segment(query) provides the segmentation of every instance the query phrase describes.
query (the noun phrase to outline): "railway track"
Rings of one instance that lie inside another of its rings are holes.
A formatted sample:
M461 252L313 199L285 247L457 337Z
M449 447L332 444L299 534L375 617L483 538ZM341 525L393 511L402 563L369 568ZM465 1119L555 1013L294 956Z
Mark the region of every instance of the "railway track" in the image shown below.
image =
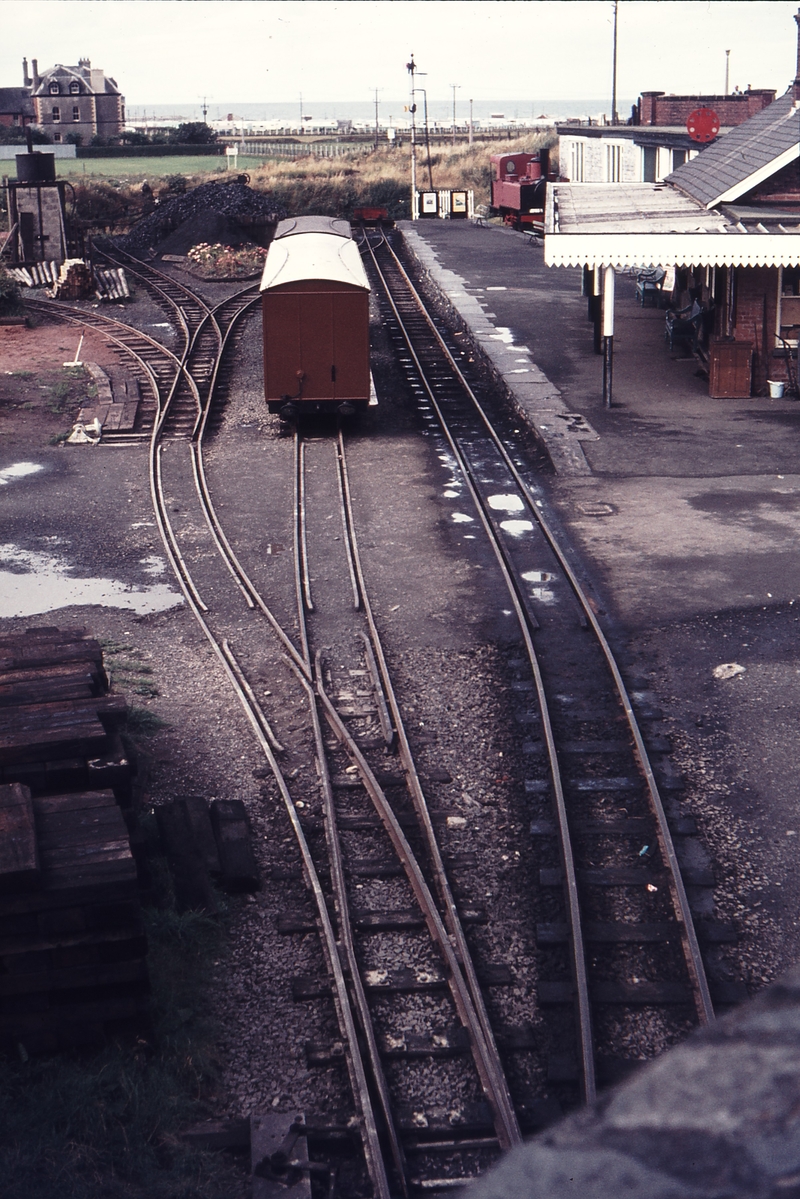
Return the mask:
M99 313L66 318L101 329L132 361L150 393L150 486L157 523L172 569L268 764L295 840L313 910L285 923L285 934L318 932L326 976L294 981L297 999L332 1001L339 1032L337 1044L311 1047L309 1061L345 1063L369 1189L379 1197L450 1190L485 1169L498 1152L520 1141L518 1107L506 1074L504 1039L493 1026L486 988L493 983L491 963L473 957L471 928L487 921L487 913L455 901L452 874L471 866L447 849L447 813L428 801L437 784L417 768L373 610L361 559L345 437L302 426L294 439L291 478L294 607L276 615L256 581L259 563L245 563L218 513L207 476L205 446L221 382L224 358L256 294L251 287L214 306L189 302L164 284L161 302L181 337L175 352ZM514 688L525 704L525 795L543 892L538 1000L551 1014L550 1080L569 1098L593 1099L599 1074L642 1058L713 1017L713 1002L731 998L706 981L699 939L725 939L726 929L694 923L685 888L709 882L681 869L672 838L692 833L688 821L665 808L636 713L648 699L629 695L595 614L537 502L535 490L493 430L452 350L437 330L384 237L365 246L390 336L428 429L440 429L470 512L460 514L488 537L527 651L515 663ZM308 781L283 767L285 738L279 714L265 712L254 681L265 673L288 676L303 714L303 729L288 732L294 749L314 762L316 797L310 801ZM134 261L124 264L155 295L162 286L158 272ZM419 1062L424 1063L425 1085L442 1103L419 1101ZM325 522L337 511L337 535Z
M596 1096L598 1069L614 1073L684 1033L692 1024L712 1021L715 1004L739 1000L738 989L707 981L699 940L732 940L732 929L694 922L686 885L709 885L711 879L680 864L673 839L696 831L673 804L673 822L669 822L635 706L650 720L648 695L630 695L595 612L544 515L535 490L492 427L460 365L431 319L386 236L371 236L366 244L372 275L381 287L385 320L423 418L435 419L459 468L478 521L492 545L526 648L525 661L519 661L519 687L531 686L530 733L526 746L532 834L541 848L540 882L550 895L549 920L537 928L546 973L539 986L540 1004L574 1011L574 1045L555 1055L550 1074L552 1080L578 1079L584 1101Z

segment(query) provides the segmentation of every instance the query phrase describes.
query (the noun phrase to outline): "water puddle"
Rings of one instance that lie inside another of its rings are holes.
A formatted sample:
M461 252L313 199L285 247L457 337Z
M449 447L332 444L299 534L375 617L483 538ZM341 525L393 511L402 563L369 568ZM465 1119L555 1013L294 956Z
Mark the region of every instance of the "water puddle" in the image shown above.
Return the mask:
M510 513L524 511L524 504L522 500L518 495L512 494L496 494L488 496L488 504L493 510L506 512Z
M183 603L183 597L164 582L147 587L136 587L110 578L81 578L70 575L71 565L63 559L49 554L24 550L12 544L0 545L0 618L33 616L73 605L97 605L131 610L140 615L166 610ZM162 573L163 561L154 556L143 561L149 574Z
M512 535L517 536L529 531L533 530L534 526L532 522L527 520L508 520L500 522L500 527L506 532Z
M16 480L30 476L43 470L43 466L39 464L31 462L20 462L0 470L0 485L7 485Z

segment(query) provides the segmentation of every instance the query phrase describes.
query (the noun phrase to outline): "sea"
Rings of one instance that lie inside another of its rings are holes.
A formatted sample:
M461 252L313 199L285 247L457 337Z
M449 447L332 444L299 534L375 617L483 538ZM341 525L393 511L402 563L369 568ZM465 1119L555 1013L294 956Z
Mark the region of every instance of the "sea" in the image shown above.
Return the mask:
M375 125L375 102L359 100L349 101L303 101L299 99L285 102L242 103L234 101L207 102L205 118L210 125L272 125L299 126L301 121L310 126L350 120L355 125ZM505 122L531 124L573 119L600 119L611 112L610 98L587 98L576 100L558 100L534 97L528 100L474 100L471 105L473 122L495 125ZM129 100L126 107L128 122L135 125L170 125L205 119L202 100L164 104L134 103ZM411 120L407 108L410 98L406 96L395 100L380 98L378 106L379 127L403 127ZM431 128L452 126L453 117L452 99L428 100L428 121ZM458 98L456 105L456 124L465 126L470 119L470 101ZM633 99L619 99L617 108L623 121L629 115ZM424 99L417 93L417 122L424 120Z

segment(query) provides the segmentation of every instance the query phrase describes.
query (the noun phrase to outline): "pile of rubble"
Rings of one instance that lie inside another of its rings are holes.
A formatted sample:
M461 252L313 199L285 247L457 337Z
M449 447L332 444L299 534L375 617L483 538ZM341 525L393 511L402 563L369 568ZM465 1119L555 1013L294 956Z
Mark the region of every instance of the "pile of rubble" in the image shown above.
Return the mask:
M210 182L160 203L151 214L141 219L129 234L117 240L122 249L140 258L146 258L158 253L184 254L193 246L201 242L235 244L245 241L268 241L277 222L285 216L285 210L274 202L268 194L256 191L248 187L244 177L240 176L233 181L224 183Z

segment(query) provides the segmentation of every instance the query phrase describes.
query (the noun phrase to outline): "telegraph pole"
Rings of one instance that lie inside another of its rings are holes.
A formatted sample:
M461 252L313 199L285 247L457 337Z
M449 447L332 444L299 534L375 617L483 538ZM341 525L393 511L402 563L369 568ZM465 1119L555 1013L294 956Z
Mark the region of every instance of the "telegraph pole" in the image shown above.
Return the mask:
M375 150L378 150L379 140L379 102L378 97L380 89L376 88L374 90L375 120Z
M613 54L612 77L612 124L616 126L619 122L617 108L617 57L618 39L617 35L618 27L618 0L614 0L613 9L614 9L613 26Z
M453 93L452 120L452 144L456 145L456 90L460 88L461 85L451 85Z
M411 78L411 103L410 107L411 119L411 220L417 219L416 204L417 183L416 174L416 137L415 114L416 110L415 99L415 73L417 69L412 52L409 61L406 66Z

